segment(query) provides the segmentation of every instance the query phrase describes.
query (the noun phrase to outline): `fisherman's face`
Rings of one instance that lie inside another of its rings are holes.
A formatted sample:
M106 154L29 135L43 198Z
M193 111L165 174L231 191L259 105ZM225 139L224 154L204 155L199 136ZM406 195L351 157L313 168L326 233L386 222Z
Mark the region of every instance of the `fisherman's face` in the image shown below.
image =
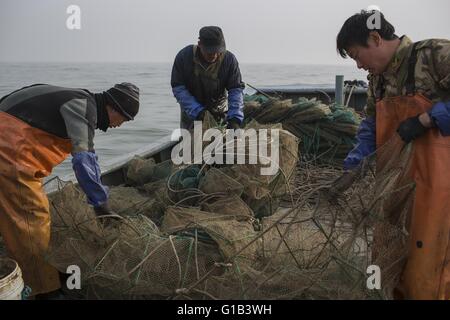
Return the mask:
M125 122L128 120L112 107L108 106L107 108L109 119L109 128L114 128L119 127Z
M356 62L358 69L363 69L371 74L378 75L382 74L385 70L391 58L391 57L386 54L386 51L383 45L383 39L376 33L371 33L369 37L367 42L367 46L354 45L348 48L347 52L350 57Z
M210 53L206 52L204 48L201 43L200 41L198 44L201 54L204 60L209 63L213 63L216 62L220 55L220 53L218 52Z

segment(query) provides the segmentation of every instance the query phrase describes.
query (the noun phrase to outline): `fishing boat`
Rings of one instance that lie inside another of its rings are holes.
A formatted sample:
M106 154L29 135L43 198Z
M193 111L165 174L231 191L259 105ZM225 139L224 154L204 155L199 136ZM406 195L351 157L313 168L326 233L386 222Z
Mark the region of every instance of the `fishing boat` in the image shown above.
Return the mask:
M278 97L284 99L296 99L303 97L309 99L315 98L329 104L335 102L354 109L359 112L363 110L367 100L366 95L367 87L363 81L344 81L343 76L336 76L335 88L327 86L303 87L288 86L252 87L253 93L259 93L273 97ZM128 164L133 157L138 156L144 158L153 158L158 163L170 159L172 147L178 143L178 139L172 140L171 135L167 135L157 142L149 144L135 151L116 158L102 165L102 181L105 185L112 186L116 186L125 183L126 173ZM58 180L76 182L75 175L72 173L61 177L56 177L46 182L45 187L46 194L50 194L59 190L60 185Z
M210 216L209 212L217 213L214 209L178 205L178 198L168 199L175 203L167 206L162 197L167 193L152 183L146 184L146 195L142 195L130 179L137 162L144 161L134 156L149 160L151 166L172 159L172 151L179 140L176 135L169 135L156 143L152 143L102 165L102 183L111 187L111 193L117 192L110 202L115 202L129 206L124 209L118 207L119 216L114 216L119 225L108 229L108 224L95 224L82 231L78 229L79 222L67 224L61 213L80 220L83 225L92 211L79 196L80 192L70 184L66 185L65 181L77 182L73 174L47 181L45 187L56 211L55 230L65 230L65 235L55 232L54 244L49 255L51 263L59 270L65 270L67 260L79 265L83 261L87 266L88 278L92 280L86 288L100 286L101 290L96 290L96 297L135 298L140 294L150 297L159 298L173 295L174 289L176 296L181 284L171 284L181 269L190 271L180 273L185 275L182 282L193 283L197 281L192 270L205 270L205 278L213 274L222 277L213 287L219 293L226 294L220 289L222 279L227 285L227 293L234 297L240 296L234 289L241 291L241 272L225 273L223 268L228 267L234 263L239 267L235 270L244 270L246 266L256 266L255 262L262 263L268 259L272 259L285 270L275 281L277 285L268 284L270 289L255 290L249 297L267 298L272 295L282 299L289 292L290 297L302 298L296 294L299 279L303 279L300 270L316 267L332 256L331 253L344 244L351 265L363 266L367 259L369 246L355 232L346 221L330 221L327 207L322 206L323 214L320 222L312 214L310 204L319 199L313 194L315 187L299 196L296 188L290 189L290 195L302 199L301 204L279 196L279 203L272 203L270 192L281 191L275 178L268 196L263 197L232 199L232 182L244 188L244 179L242 183L213 168L206 172L204 182L211 173L209 183L210 191L204 190L202 197L219 196L220 206L231 208L232 216L239 212L239 217L230 219L223 213ZM343 104L360 111L365 105L365 89L351 85L345 85L337 83L336 89L319 87L309 88L277 87L254 88L256 95L248 97L246 108L258 99L264 98L267 103L260 105L262 111L269 110L285 103L296 112L289 117L297 124L312 119L321 119L334 130L344 123L333 124L334 112L345 111L344 113L354 115L353 111L343 108ZM290 168L282 172L290 172L292 185L297 185L303 173L312 171L301 166L312 161L297 161L297 141L305 145L304 137L297 140L292 133L286 131L291 137L284 141L284 162ZM298 118L293 117L310 108L319 111L328 109L324 117L316 118L303 114ZM340 169L333 167L334 172L319 170L307 176L321 177L328 179L335 173L339 174ZM135 214L137 206L151 204L149 215ZM199 223L194 229L190 222L172 223L192 214L192 218ZM147 276L140 278L139 284L129 276L139 269ZM220 178L227 191L220 195L215 186ZM330 230L338 230L339 235L330 242L327 237ZM246 109L247 119L259 121L258 114L252 113ZM93 235L101 240L102 245L91 245L89 238ZM163 190L178 191L163 179ZM192 256L190 249L185 252L183 248L199 248L199 253ZM124 287L144 291L129 292L122 297ZM337 278L341 282L353 288L353 281ZM153 215L160 214L159 199L162 199L163 217ZM252 278L247 289L255 288L256 279ZM101 276L89 272L98 269L101 262ZM308 187L317 182L306 181L299 184ZM146 262L148 257L147 250L152 254L151 264ZM191 197L183 193L181 202ZM287 281L293 274L297 277L295 281ZM92 261L86 263L85 256L93 257ZM282 100L268 100L267 97L278 97ZM190 174L187 168L176 171ZM133 213L129 216L124 212L130 208ZM356 293L351 289L348 293L352 298ZM244 218L240 216L248 209L248 215ZM88 247L92 250L92 255L83 249ZM287 249L278 250L283 242ZM364 233L369 242L370 231ZM89 297L89 293L85 292L81 299ZM103 257L96 256L101 252L107 252ZM326 269L333 276L334 268ZM301 110L303 104L313 104ZM134 196L140 196L139 201L134 202ZM190 259L200 259L200 265ZM172 247L164 247L168 240ZM110 283L103 288L106 278ZM122 228L131 228L131 234ZM115 239L113 243L108 243L108 239ZM177 264L172 262L173 253ZM115 269L119 264L125 268ZM357 294L365 295L361 289ZM357 129L357 123L350 123ZM316 246L323 243L322 249ZM219 203L215 200L208 204ZM215 262L212 269L210 262ZM84 237L85 232L91 236ZM306 257L302 252L308 252ZM123 279L118 282L113 279ZM254 193L248 192L249 197ZM153 197L154 202L148 201ZM101 219L113 217L105 216Z

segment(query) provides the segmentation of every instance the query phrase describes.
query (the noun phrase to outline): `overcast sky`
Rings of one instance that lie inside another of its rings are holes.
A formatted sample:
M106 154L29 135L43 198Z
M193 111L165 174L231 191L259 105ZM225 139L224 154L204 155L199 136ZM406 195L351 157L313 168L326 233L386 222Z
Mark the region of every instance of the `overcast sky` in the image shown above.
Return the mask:
M97 61L112 62L172 62L175 55L182 47L197 41L199 27L206 25L217 25L223 28L228 49L235 53L241 63L248 63L343 64L343 60L336 54L335 45L336 35L346 18L369 5L378 5L389 21L394 24L399 35L406 34L414 40L429 38L450 38L450 0L340 0L158 0L0 0L0 62L19 62L30 61L63 62ZM66 26L67 15L66 10L71 3L81 7L81 30L69 30Z

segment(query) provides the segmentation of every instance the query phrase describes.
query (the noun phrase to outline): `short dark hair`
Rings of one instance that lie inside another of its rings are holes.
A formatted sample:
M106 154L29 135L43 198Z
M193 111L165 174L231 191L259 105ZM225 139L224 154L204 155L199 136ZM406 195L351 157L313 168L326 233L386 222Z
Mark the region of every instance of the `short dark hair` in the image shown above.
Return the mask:
M377 12L375 10L371 11L362 10L361 12L354 15L347 19L343 25L337 36L337 50L342 57L346 59L348 48L354 45L359 45L367 47L367 41L371 31L376 31L380 35L382 39L391 40L398 38L395 34L395 27L385 19L384 15L380 11L380 28L369 29L367 25L368 19Z

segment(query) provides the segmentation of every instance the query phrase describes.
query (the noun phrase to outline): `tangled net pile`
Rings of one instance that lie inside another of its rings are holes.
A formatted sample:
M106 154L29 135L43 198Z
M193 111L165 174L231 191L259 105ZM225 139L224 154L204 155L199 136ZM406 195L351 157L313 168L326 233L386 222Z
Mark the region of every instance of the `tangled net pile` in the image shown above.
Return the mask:
M290 132L300 138L300 149L302 158L308 160L315 159L320 157L322 162L326 162L336 165L340 165L348 153L353 147L356 142L355 136L359 127L360 117L353 109L336 104L327 105L316 99L308 99L301 97L294 100L290 99L282 100L274 98L269 98L261 94L245 95L245 108L244 106L245 119L253 119L262 124L273 123L281 123L284 129Z
M373 167L363 174L363 166L354 171L355 184L340 197L331 200L324 192L341 172L339 168L298 157L298 138L283 129L280 134L280 170L275 176L260 176L261 164L235 165L203 165L175 166L170 160L158 164L152 159L135 158L126 168L127 184L110 189L111 208L121 217L96 217L81 191L71 183L61 183L61 190L50 197L52 220L51 246L47 257L50 263L63 273L69 265L79 265L82 273L82 298L101 299L366 299L391 298L390 293L397 282L405 253L404 247L405 237L402 220L391 221L385 217L385 209L397 192L399 178L406 169L410 152L406 150L378 172L376 184ZM382 290L368 290L366 267L377 263L383 271ZM374 227L389 231L378 237L380 244L374 257ZM261 125L253 121L246 128L280 128L280 125ZM214 121L207 117L207 127L215 127ZM386 246L387 242L400 244Z

